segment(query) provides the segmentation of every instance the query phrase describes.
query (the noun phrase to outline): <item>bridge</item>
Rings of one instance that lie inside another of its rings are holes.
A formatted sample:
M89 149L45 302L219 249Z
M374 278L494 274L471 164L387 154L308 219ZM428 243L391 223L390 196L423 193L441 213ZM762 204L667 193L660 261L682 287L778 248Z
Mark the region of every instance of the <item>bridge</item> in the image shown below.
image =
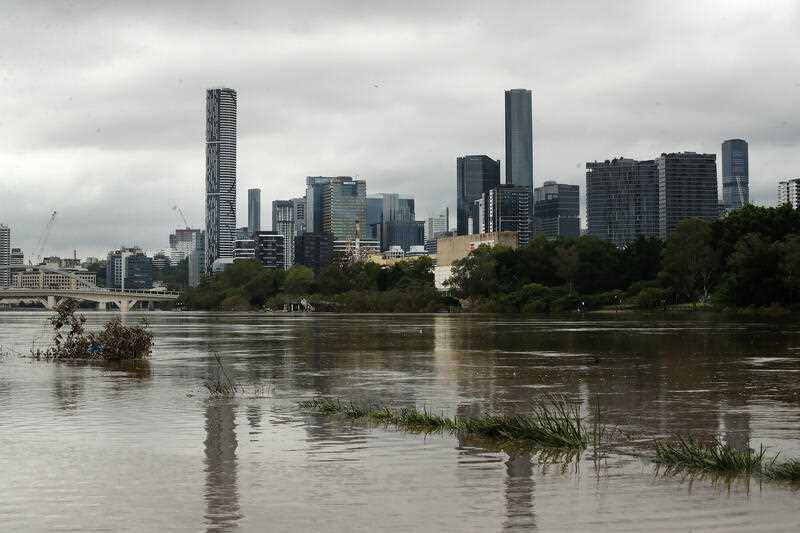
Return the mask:
M102 288L79 277L73 272L67 271L51 265L37 265L27 270L58 274L73 281L68 288L56 286L51 288L34 288L12 287L5 289L0 289L0 302L20 302L41 303L47 310L54 310L63 299L96 302L98 310L106 310L108 304L113 304L123 313L127 312L140 302L175 301L180 293L157 289L142 290Z
M115 306L123 313L127 312L140 302L176 301L180 293L167 291L147 290L110 289L96 287L82 287L74 289L32 289L11 287L7 289L0 289L0 302L32 302L41 303L46 309L51 310L56 308L63 299L96 302L98 310L106 310L109 303Z

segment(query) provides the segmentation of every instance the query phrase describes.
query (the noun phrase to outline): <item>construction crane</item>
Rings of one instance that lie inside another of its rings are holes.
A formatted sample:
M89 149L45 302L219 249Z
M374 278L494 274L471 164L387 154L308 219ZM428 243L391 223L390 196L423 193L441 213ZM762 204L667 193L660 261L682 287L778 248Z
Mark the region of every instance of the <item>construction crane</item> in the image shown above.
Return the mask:
M35 256L37 264L41 263L43 252L52 229L54 225L57 214L57 212L53 211L50 217L42 234L37 242L34 252L31 257ZM29 265L31 262L29 258Z
M178 213L184 224L186 229L190 229L190 225L187 219L187 218L180 207L175 204L172 206L172 210Z

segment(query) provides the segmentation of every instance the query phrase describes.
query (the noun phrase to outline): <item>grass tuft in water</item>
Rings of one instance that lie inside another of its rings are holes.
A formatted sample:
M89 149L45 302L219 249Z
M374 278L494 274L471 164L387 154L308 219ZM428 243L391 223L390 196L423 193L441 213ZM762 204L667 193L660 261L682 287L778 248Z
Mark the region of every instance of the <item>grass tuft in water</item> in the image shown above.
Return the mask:
M381 424L391 425L402 430L417 433L429 433L442 432L509 442L524 442L537 447L576 449L586 449L591 436L583 423L577 408L563 398L551 398L550 402L533 406L531 414L520 415L490 415L479 417L458 417L452 418L432 413L426 409L381 407L373 408L339 400L317 399L300 402L299 408L329 416L334 415L356 420L362 419Z
M765 478L775 481L781 481L800 482L800 459L795 458L779 463L775 460L774 460L763 468L762 473Z
M656 443L655 456L654 462L676 472L683 470L709 472L735 475L752 473L760 471L763 464L766 448L762 445L758 451L750 450L740 450L723 443L717 437L710 442L702 442L690 436L679 436L670 441Z

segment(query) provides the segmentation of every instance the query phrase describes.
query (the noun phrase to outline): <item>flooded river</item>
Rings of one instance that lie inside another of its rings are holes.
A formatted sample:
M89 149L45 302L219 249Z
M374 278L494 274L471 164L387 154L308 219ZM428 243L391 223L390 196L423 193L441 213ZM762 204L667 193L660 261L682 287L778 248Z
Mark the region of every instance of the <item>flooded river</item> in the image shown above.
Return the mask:
M456 315L325 315L281 316L155 312L148 315L157 343L148 365L132 368L38 362L7 353L29 351L33 339L47 340L46 313L0 313L0 343L7 355L0 357L0 531L436 531L800 531L800 492L788 485L748 479L729 480L660 475L640 453L652 449L652 439L679 433L716 436L738 447L766 445L783 457L800 457L800 327L762 323L749 324L691 319L652 322L615 317L576 320ZM508 454L442 435L420 436L301 413L296 402L320 395L430 409L449 415L524 412L532 400L557 392L582 403L585 414L627 434L630 440L595 461L590 449L575 462L548 465L524 452ZM202 382L216 370L215 351L238 382L265 386L266 397L209 399ZM111 314L89 313L89 326L97 326Z

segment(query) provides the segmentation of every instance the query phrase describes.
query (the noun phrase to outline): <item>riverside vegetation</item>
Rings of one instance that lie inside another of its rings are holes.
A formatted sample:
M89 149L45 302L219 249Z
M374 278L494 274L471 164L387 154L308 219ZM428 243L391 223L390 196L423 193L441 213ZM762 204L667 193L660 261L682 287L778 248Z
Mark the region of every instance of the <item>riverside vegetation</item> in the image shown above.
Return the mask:
M318 272L298 265L286 272L266 269L254 261L239 262L193 289L185 290L180 301L188 309L226 310L281 309L286 301L302 298L331 303L336 310L350 312L433 312L465 308L470 311L509 313L545 313L606 308L662 309L682 304L741 313L768 313L780 316L800 306L800 212L786 205L774 209L747 205L718 220L688 219L681 222L667 241L641 238L622 248L590 236L549 241L538 235L529 245L516 249L504 247L480 247L454 264L448 292L441 293L433 287L433 262L430 258L402 261L386 268L370 262L351 263L340 258Z
M54 332L51 344L45 349L32 349L32 356L39 359L56 360L92 360L117 361L143 359L149 357L152 351L153 337L147 326L146 322L141 325L124 325L119 317L114 317L98 332L86 331L85 327L86 317L82 314L76 314L78 303L74 300L66 299L56 309L56 314L49 319Z

